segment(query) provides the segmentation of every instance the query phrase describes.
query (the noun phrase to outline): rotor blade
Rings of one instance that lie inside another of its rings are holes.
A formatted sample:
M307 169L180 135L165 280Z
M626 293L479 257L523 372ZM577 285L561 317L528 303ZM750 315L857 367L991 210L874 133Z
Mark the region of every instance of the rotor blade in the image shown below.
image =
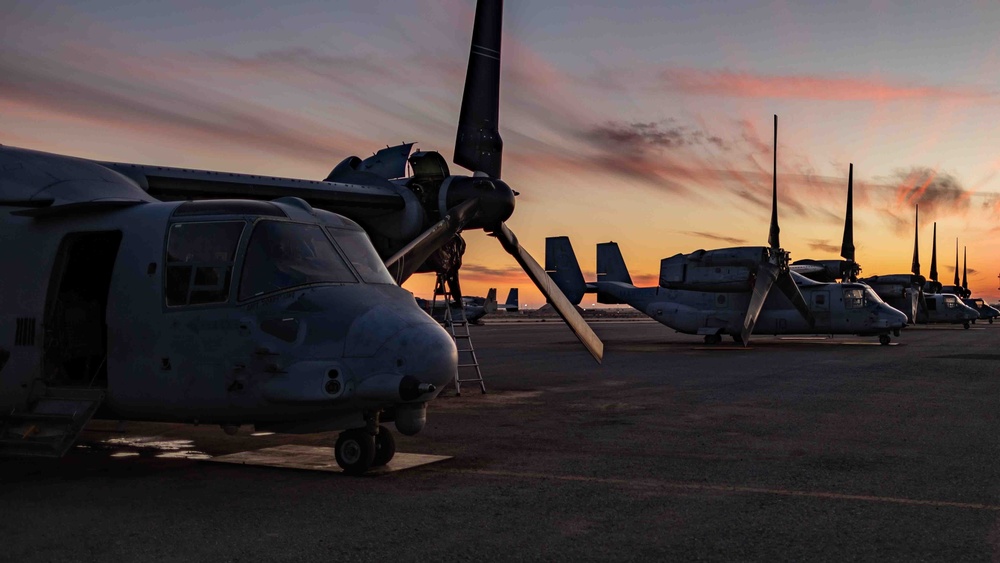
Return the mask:
M463 202L449 210L446 216L422 233L398 251L385 262L386 266L394 276L395 281L400 284L408 278L443 244L461 230L464 225L476 215L480 202L476 199L471 199Z
M919 219L919 205L916 205L915 210L915 237L913 257L911 267L911 272L915 275L920 276L920 270L919 256L918 243Z
M777 115L774 115L774 148L772 196L772 210L769 235L768 240L769 245L773 248L780 248L780 243L779 239L780 229L778 223L777 196L776 166L777 156L777 125L778 120Z
M853 163L850 164L849 175L847 205L845 220L845 225L841 252L841 256L846 260L854 263L855 257L855 248L853 234Z
M968 291L967 272L967 247L963 247L963 265L962 286L965 291Z
M775 283L778 287L791 302L800 313L808 322L810 326L814 326L815 320L807 303L801 293L797 285L789 272L783 272L779 274Z
M935 282L939 281L938 276L936 254L936 222L934 222L933 232L932 253L932 259L930 269L930 279Z
M519 245L516 237L505 224L501 223L492 235L496 236L505 250L514 257L545 297L583 344L598 362L602 362L604 345L578 312L534 258Z
M741 332L741 338L744 346L747 346L758 316L768 294L779 274L779 270L777 266L769 263L761 263L757 270L756 278L751 299L749 303Z
M454 162L470 170L483 172L493 178L500 178L503 143L498 131L502 21L503 0L479 0L477 5L471 47L456 139Z
M956 263L954 271L954 281L953 286L959 286L960 282L959 277L959 241L956 237Z

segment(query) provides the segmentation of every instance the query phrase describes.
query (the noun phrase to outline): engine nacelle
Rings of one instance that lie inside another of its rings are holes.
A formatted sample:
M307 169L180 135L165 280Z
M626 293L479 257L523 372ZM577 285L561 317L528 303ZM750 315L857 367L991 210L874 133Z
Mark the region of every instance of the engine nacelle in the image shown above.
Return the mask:
M771 249L767 247L740 247L707 251L701 250L688 254L680 254L661 260L659 286L672 289L713 292L747 292L752 290L758 265L769 260Z

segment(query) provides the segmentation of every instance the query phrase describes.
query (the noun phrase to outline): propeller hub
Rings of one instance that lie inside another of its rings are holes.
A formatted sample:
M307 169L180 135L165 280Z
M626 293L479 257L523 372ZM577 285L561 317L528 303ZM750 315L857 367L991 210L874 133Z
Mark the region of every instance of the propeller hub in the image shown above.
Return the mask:
M494 229L512 215L515 205L515 195L513 190L502 180L485 177L471 177L451 176L445 180L439 193L439 211L443 217L448 210L464 202L471 200L478 200L479 204L477 214L465 225L464 229Z

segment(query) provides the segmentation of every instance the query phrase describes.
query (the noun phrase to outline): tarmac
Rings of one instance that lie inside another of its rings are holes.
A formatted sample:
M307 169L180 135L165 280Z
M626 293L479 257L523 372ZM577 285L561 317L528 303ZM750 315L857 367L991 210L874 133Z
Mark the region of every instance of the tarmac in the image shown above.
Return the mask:
M910 327L888 347L871 337L754 337L749 347L704 345L699 337L676 334L659 323L611 320L593 325L606 346L604 365L597 365L561 322L549 322L493 323L471 329L488 392L466 384L459 398L452 389L430 404L426 429L415 437L396 436L398 451L452 458L381 475L350 477L330 472L211 463L209 457L287 446L332 446L337 434L257 435L249 427L230 437L217 427L95 421L76 448L60 461L0 460L0 561L645 561L1000 561L1000 325Z

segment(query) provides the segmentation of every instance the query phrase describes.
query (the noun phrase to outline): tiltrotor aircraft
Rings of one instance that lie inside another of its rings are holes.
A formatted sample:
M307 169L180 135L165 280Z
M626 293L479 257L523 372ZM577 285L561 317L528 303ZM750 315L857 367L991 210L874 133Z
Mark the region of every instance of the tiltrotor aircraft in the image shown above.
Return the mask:
M597 282L586 283L568 237L554 237L546 240L546 269L571 300L578 304L586 292L596 292L600 303L626 303L679 332L704 336L706 343L718 343L725 333L746 346L754 330L770 334L842 334L879 335L881 344L890 344L890 333L897 333L906 323L905 315L886 304L867 286L857 283L828 283L816 282L789 270L788 252L780 248L777 209L776 176L773 185L771 222L768 247L739 247L680 254L662 260L658 287L640 288L633 285L617 243L606 243L597 245ZM775 148L777 140L777 119L775 115ZM780 292L770 291L775 284Z
M393 437L381 423L394 420L400 433L414 434L424 426L427 402L457 374L457 353L452 337L418 307L411 294L395 285L422 268L447 273L456 297L463 242L456 234L463 229L485 229L516 258L599 361L604 347L503 222L513 211L515 194L500 178L502 142L497 131L502 1L479 0L456 143L455 162L477 172L472 177L452 176L440 153L411 151L408 145L386 149L364 161L353 156L340 163L323 182L95 161L0 146L0 387L0 454L63 455L94 411L113 419L211 423L233 432L242 423L273 431L295 433L343 430L335 446L337 462L349 473L359 473L390 460L394 451ZM399 179L408 161L415 174Z

